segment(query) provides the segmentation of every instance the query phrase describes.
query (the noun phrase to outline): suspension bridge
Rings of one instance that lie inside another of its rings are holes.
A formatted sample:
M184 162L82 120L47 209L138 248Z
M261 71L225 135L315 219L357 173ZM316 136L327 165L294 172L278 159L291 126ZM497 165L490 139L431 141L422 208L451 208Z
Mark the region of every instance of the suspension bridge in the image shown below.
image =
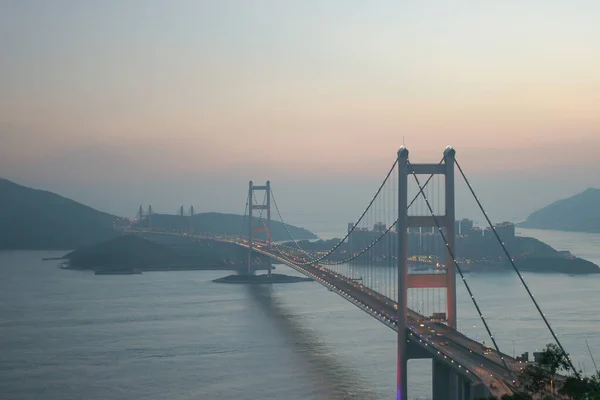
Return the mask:
M349 224L347 234L329 249L311 249L294 237L284 219L269 181L264 185L249 184L243 222L237 235L221 235L189 231L184 233L166 233L235 244L248 250L247 272L251 274L257 253L269 257L274 263L282 263L313 279L395 331L397 336L397 376L396 399L407 400L407 363L409 359L432 359L432 391L434 400L467 400L492 395L498 397L514 393L518 387L518 375L525 365L521 361L502 352L464 274L464 262L456 255L455 172L459 173L483 215L506 261L512 267L559 348L566 352L519 271L503 239L492 223L466 175L456 158L454 148L447 147L438 163L410 163L408 149L402 146L374 195L356 221ZM468 293L493 346L487 346L457 331L456 287L457 275ZM271 208L272 204L289 237L285 244L271 239ZM262 202L257 201L256 192L264 193ZM148 229L152 230L150 219L152 213L149 209ZM572 371L577 377L578 373L571 363ZM184 217L184 210L182 206L179 213Z

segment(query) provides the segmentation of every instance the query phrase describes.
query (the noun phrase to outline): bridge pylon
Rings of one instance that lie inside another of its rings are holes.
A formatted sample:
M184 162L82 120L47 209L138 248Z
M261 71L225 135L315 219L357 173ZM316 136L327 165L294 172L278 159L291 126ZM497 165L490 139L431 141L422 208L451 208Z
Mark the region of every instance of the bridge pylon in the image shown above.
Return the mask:
M271 202L271 196L270 181L267 181L264 186L255 186L252 181L249 181L248 204L248 241L249 245L248 260L248 274L252 273L253 232L266 232L266 240L267 246L271 246L271 234L270 230L271 214L270 204ZM266 210L267 217L265 225L259 226L253 226L252 222L253 218L253 210ZM254 204L254 191L265 191L266 204ZM268 265L268 275L271 276L271 262L269 258Z
M444 162L437 164L429 163L417 164L409 163L408 157L409 153L407 148L403 146L398 150L398 216L397 229L398 289L397 302L398 306L397 369L397 400L407 400L407 370L408 352L407 333L408 329L407 308L408 288L445 288L447 297L446 302L446 322L449 327L456 329L456 271L452 256L455 252L455 191L454 184L455 150L449 146L444 151ZM447 248L445 255L446 274L419 274L413 275L408 273L408 227L438 227L443 228L447 243ZM408 216L408 175L430 174L445 175L445 210L444 215L427 216ZM455 399L458 394L456 374L448 371L451 375L448 381L448 391L453 394L448 398ZM434 395L436 392L435 381L434 383Z

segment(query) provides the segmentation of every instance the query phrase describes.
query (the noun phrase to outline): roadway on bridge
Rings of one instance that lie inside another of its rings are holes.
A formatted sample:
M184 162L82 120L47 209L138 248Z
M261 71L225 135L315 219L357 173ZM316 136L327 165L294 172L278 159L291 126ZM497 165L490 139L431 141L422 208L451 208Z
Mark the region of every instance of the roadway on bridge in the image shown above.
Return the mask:
M463 375L473 375L487 387L491 394L499 398L505 394L512 394L516 377L523 365L513 358L490 349L442 323L428 320L423 316L409 309L407 316L409 340L427 351L433 356L454 366L456 370L464 370ZM349 278L336 273L321 265L298 265L291 259L295 256L304 257L305 255L290 255L263 243L252 246L254 250L272 258L314 279L365 311L392 329L397 330L395 305L394 301ZM248 241L235 237L219 236L208 239L232 243L248 249ZM503 366L502 357L507 362L510 372ZM198 239L207 239L197 235L185 235Z
M473 374L489 389L491 393L499 398L504 394L512 394L515 378L522 365L512 358L504 354L499 354L440 322L429 321L410 309L408 313L409 339L411 334L414 336L414 342L445 361L450 360L450 364L458 364L457 370L465 369L464 374ZM394 301L342 275L337 274L323 266L305 265L299 266L289 259L289 255L272 248L268 248L264 245L258 245L254 250L271 257L318 281L349 300L360 303L367 308L367 312L380 320L387 320L390 328L397 330L395 319L396 314ZM511 372L509 373L503 365L502 358L505 360ZM239 245L247 247L246 242L234 240Z

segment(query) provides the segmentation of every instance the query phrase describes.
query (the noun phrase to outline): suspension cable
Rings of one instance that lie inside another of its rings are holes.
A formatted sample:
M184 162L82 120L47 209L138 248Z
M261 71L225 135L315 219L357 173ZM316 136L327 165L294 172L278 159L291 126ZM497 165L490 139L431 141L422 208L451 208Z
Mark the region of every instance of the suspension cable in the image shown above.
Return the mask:
M384 238L394 227L398 222L397 218L381 235L372 242L364 249L348 258L340 261L326 261L320 260L322 264L331 266L340 265L351 261L363 255ZM300 246L288 230L288 233L300 251L306 255L310 258L314 258ZM273 197L274 203L276 207L278 213L283 223L283 218L282 218L276 203L274 196ZM418 192L415 197L408 207L409 208L420 195ZM422 187L425 187L429 181L434 175L432 174ZM291 247L283 245L284 246L293 250ZM319 262L319 260L315 260L314 262ZM284 225L287 227L284 221Z
M338 261L331 261L323 262L324 265L338 265L346 263L351 261L359 257L364 254L368 251L386 236L393 228L397 224L397 219L393 224L388 227L379 237L372 242L364 249L348 258L344 260Z
M288 254L280 249L280 247L284 247L289 249L293 251L295 251L296 250L284 244L279 244L273 241L272 240L271 245L275 247L278 252L280 256L289 262L298 264L297 263L297 262L289 258L294 256L292 255L288 256ZM265 229L267 229L266 223L262 217L263 210L261 209L260 217L259 220L262 224ZM263 205L265 205L266 201L266 192L263 201ZM272 195L272 192L271 190L271 195L273 198L274 202L276 201ZM254 193L254 198L256 202L256 196Z
M350 235L356 228L360 223L370 208L385 185L387 181L391 175L399 160L396 159L386 175L386 176L373 197L361 215L358 220L348 232L343 239L342 239L331 249L323 256L318 258L313 261L302 263L298 263L298 265L305 265L317 263L324 259L333 253Z
M368 251L386 236L394 227L397 224L398 220L397 218L383 233L368 246L364 249L358 253L344 260L340 261L326 261L321 263L327 265L337 265L346 263L351 261L361 256ZM409 209L412 205L416 201L420 194L418 192L406 209ZM431 174L423 186L424 188L428 183L433 178L434 174Z
M413 169L412 174L419 188L420 193L422 194L428 209L443 240L447 250L456 268L459 273L483 324L498 353L505 368L511 377L512 373L503 357L498 345L485 319L482 314L477 302L471 290L457 261L453 251L449 245L446 236L443 232L438 220L434 213L430 203L416 174ZM409 167L411 162L407 161L409 165ZM455 279L455 276L450 278Z
M302 248L301 246L291 233L287 225L282 217L281 213L271 189L271 194L279 216L288 234L294 243L302 253L304 253L309 258L314 260L303 263L297 263L300 265L306 265L320 262L332 254L350 235L358 226L377 197L387 181L397 163L397 159L386 176L382 184L367 207L358 220L343 238L331 249L327 253L321 257L315 258ZM368 247L359 253L347 259L343 262L325 262L322 264L331 265L337 265L352 261L362 255L383 238L393 227L397 222L397 218L390 227ZM419 197L419 193L417 193L409 204L407 208L410 208ZM426 187L433 178L435 174L431 174L426 181L423 187ZM438 165L442 163L443 159L438 164Z
M283 245L279 245L275 242L271 242L271 244L275 246L280 256L289 262L294 263L296 262L289 257L288 257L287 253L286 253L280 249L279 248L280 246L289 248L288 246ZM262 224L266 231L269 228L267 227L263 217L262 218L263 210L265 209L261 209L261 211L259 215L259 220ZM263 207L266 203L266 195L267 197L266 191L263 200ZM258 204L255 193L253 193L253 197L256 203ZM292 249L290 247L290 250L294 250Z
M573 364L570 357L569 357L554 331L541 309L517 267L516 266L514 260L505 246L482 205L459 163L455 160L456 165L469 189L472 195L476 201L486 220L489 226L503 250L504 253L508 259L512 267L515 271L544 322L563 354L567 359L570 366L578 379L580 376Z
M309 259L313 259L314 257L303 249L295 238L292 234L290 230L288 225L283 218L277 203L272 188L271 190L271 196L277 212L280 219L283 224L286 231L288 235L299 250L306 255Z
M249 193L246 200L246 203L244 213L241 224L238 236L241 237L242 237L243 230L245 222L245 219L248 212L249 200Z

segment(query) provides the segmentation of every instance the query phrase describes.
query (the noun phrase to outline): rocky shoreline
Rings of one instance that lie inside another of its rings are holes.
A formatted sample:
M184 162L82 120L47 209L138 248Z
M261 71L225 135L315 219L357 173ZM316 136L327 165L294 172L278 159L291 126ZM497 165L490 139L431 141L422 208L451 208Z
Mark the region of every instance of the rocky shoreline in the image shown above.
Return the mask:
M217 283L240 284L263 284L286 283L292 283L313 281L311 278L291 276L287 275L277 274L250 275L244 274L238 275L231 275L213 280L213 282Z

